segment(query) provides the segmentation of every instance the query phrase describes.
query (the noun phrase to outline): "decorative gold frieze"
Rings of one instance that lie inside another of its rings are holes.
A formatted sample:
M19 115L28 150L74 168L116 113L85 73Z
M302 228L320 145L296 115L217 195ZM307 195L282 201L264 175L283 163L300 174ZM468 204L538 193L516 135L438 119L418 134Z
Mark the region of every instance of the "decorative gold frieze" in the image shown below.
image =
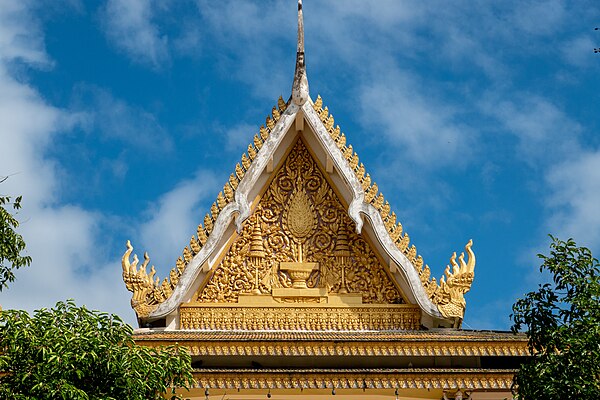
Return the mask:
M363 303L385 304L404 303L403 296L393 282L384 266L364 239L355 233L345 207L340 201L302 141L298 140L257 205L253 215L245 223L240 235L232 244L227 253L195 297L196 302L236 303L240 294L248 293L272 295L274 289L307 287L326 289L326 294L347 293L361 293ZM302 268L280 268L286 263L315 263L305 272L309 275L294 283L292 275ZM258 260L251 261L251 244L257 242L257 231L262 235L265 257ZM278 302L319 302L318 296L306 295L299 292L291 299L275 296ZM341 263L336 253L336 246L339 241L346 243L348 254Z
M501 390L510 391L516 370L504 369L497 370L487 369L454 369L450 370L438 369L421 369L415 368L391 370L379 369L361 369L357 370L347 369L278 369L267 370L249 369L232 369L228 370L203 368L193 372L197 387L205 388L234 390L241 389L294 389L302 390L315 389L354 389L367 392L362 394L367 396L368 390L379 389L389 389L391 397L395 389L463 390Z
M185 304L180 307L180 328L186 330L192 329L209 330L241 330L260 331L271 330L323 331L374 330L414 330L419 329L420 321L420 310L418 306L401 305L349 307L345 305L339 306L332 305L288 306L259 307L253 306L219 306L204 304L189 305Z
M350 356L383 357L467 357L493 356L498 357L528 356L527 342L515 343L486 344L482 343L451 343L435 341L427 342L396 342L392 343L378 342L316 341L312 342L294 341L277 342L249 341L238 342L226 341L183 341L181 337L176 341L187 348L192 356L266 356L270 357L293 356L329 357ZM144 341L137 342L147 346L165 346L173 343L173 341Z

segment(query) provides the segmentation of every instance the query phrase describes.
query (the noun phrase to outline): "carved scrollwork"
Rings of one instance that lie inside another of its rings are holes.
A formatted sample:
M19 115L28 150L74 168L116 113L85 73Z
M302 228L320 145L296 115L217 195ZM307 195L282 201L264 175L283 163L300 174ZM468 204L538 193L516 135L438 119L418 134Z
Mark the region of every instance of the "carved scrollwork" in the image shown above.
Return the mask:
M458 264L455 252L450 259L450 263L452 266L452 272L449 265L446 267L445 274L440 280L439 285L435 278L431 278L431 272L429 266L421 267L423 262L421 258L419 265L419 276L427 294L443 316L447 318L463 318L466 307L466 302L463 296L470 290L474 277L474 270L476 261L475 256L472 250L472 240L470 240L465 247L468 257L468 261L464 262L465 254L462 252L458 258Z
M420 311L418 306L401 305L394 305L375 307L341 307L333 308L325 304L320 306L313 304L305 306L296 303L307 303L304 299L291 297L283 300L281 304L274 307L262 307L258 308L244 307L241 311L239 306L184 305L180 309L180 323L181 329L188 330L192 329L209 330L288 330L315 331L325 330L334 331L359 330L419 330L420 318ZM319 301L312 299L310 303L319 303Z
M237 302L240 294L252 292L258 279L260 294L272 294L273 288L291 288L292 283L288 272L279 268L281 263L298 262L318 263L318 267L306 280L308 288L326 288L328 294L340 294L342 271L342 265L337 262L334 254L339 235L343 232L348 245L349 257L344 267L345 279L345 289L349 293L361 293L363 303L387 304L402 303L403 297L388 275L385 268L365 240L350 228L353 224L344 207L325 178L303 142L299 140L276 175L254 211L254 217L248 218L240 235L233 243L228 252L196 296L196 302ZM259 224L263 238L265 256L256 267L249 262L252 233L256 233L255 224ZM289 302L308 302L316 299L291 296Z

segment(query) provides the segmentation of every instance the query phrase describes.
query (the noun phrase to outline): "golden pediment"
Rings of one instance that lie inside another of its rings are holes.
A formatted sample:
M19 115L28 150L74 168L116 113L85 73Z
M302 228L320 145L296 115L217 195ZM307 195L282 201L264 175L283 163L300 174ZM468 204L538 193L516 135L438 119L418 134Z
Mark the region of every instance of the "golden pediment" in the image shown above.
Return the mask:
M390 276L389 271L364 237L355 233L354 225L347 213L347 207L342 202L304 142L299 138L271 180L240 233L233 241L216 268L207 278L194 297L193 303L227 303L250 304L301 303L387 304L406 304L406 299Z

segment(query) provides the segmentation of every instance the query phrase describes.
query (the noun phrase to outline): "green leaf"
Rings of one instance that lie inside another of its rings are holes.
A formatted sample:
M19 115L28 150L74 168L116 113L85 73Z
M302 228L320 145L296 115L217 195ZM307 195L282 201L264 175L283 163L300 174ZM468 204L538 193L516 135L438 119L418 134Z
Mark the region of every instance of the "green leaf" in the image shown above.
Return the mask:
M118 317L76 306L73 300L56 303L55 308L35 310L32 317L27 312L18 310L5 310L0 313L0 348L5 349L0 358L0 398L73 399L130 399L134 400L161 399L172 385L185 388L192 384L191 359L186 349L177 346L165 348L151 349L136 345L131 336L133 330Z
M550 256L538 255L542 261L540 272L549 271L552 275L552 283L547 283L539 286L537 291L527 293L524 298L517 300L513 306L511 331L518 332L524 328L529 340L529 348L532 355L521 367L514 379L513 388L519 399L527 400L548 399L546 400L572 399L595 400L600 398L600 278L600 266L597 259L593 258L591 251L584 247L578 247L573 239L569 239L565 242L551 236Z

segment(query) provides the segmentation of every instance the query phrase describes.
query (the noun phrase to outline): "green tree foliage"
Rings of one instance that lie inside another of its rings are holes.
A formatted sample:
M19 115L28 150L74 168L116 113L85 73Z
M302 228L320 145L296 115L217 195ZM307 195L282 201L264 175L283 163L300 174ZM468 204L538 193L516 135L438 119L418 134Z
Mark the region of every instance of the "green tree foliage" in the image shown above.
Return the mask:
M10 205L16 211L21 208L21 196L17 197L12 203L11 197L5 196L0 196L0 292L7 286L8 282L11 282L15 280L13 269L17 269L31 264L31 257L27 256L21 256L21 252L25 249L25 243L21 235L17 234L14 230L20 225L17 220L7 209Z
M552 240L550 256L538 255L543 261L539 271L549 271L553 276L553 282L540 285L537 291L528 293L513 305L513 323L512 329L515 333L525 327L531 356L521 367L514 381L514 387L520 399L529 400L577 399L582 400L600 399L600 265L588 248L577 247L572 238L565 242L551 236Z
M76 306L73 301L58 302L55 308L36 310L31 317L26 311L11 310L1 311L0 318L0 399L117 399L140 400L169 398L175 387L187 388L192 384L191 359L187 351L177 346L162 348L150 348L136 345L132 338L132 328L121 321L118 317Z

